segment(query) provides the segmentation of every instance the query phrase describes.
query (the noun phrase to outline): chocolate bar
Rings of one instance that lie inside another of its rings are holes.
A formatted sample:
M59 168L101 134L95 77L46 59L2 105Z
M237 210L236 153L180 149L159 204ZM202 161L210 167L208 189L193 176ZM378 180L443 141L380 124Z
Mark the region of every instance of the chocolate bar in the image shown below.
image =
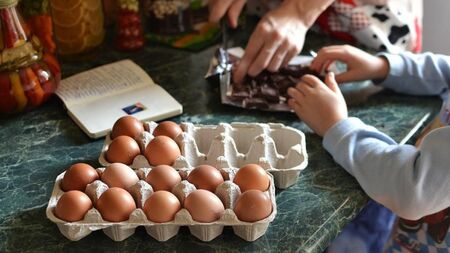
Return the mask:
M234 83L231 84L232 88L230 99L236 102L242 102L242 106L246 108L269 109L270 105L286 103L288 99L287 91L289 87L295 86L300 80L303 75L310 74L317 76L322 80L325 78L305 65L289 65L289 66L282 68L277 72L273 73L266 70L255 77L246 76L243 82L238 84Z

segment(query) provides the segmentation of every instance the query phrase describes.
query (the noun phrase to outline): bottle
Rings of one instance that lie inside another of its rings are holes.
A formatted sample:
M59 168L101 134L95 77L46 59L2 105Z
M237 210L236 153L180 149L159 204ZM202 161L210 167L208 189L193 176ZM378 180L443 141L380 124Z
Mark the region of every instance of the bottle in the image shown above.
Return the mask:
M1 55L0 62L0 115L9 114L26 110L40 105L47 100L56 89L59 83L61 76L61 72L59 64L55 57L51 54L43 51L43 47L39 39L33 34L28 26L24 21L17 8L18 0L0 0L0 51Z
M105 35L104 22L104 17L102 7L102 0L50 0L51 11L54 25L54 30L58 53L63 56L80 54L91 50L99 46L103 41Z
M119 10L117 18L117 30L116 47L120 50L127 50L125 51L138 50L144 46L144 40L143 29L140 16L139 9L139 0L118 0L118 4Z

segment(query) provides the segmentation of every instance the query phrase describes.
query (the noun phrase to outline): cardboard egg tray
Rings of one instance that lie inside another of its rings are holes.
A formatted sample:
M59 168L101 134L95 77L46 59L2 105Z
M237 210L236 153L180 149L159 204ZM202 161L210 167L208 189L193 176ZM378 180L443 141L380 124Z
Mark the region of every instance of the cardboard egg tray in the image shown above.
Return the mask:
M239 220L233 210L236 200L239 195L238 186L230 182L233 178L233 173L229 173L229 179L217 187L216 193L223 202L226 209L221 218L215 222L207 223L201 223L193 220L189 212L183 208L176 214L174 221L163 223L156 223L148 220L144 212L141 208L146 199L153 193L152 187L144 181L151 168L142 168L135 171L141 180L129 189L129 191L135 200L137 208L130 216L128 220L123 222L111 222L103 220L101 215L97 209L93 208L87 212L83 220L76 222L67 222L60 219L55 216L54 211L58 200L64 193L60 187L61 180L63 179L65 172L61 173L56 179L52 194L46 210L47 218L56 223L61 233L70 240L77 241L89 235L92 231L101 230L114 241L122 241L134 234L135 230L138 226L144 226L147 232L150 236L158 241L165 241L173 237L178 233L180 226L189 226L190 233L202 241L211 241L222 233L224 226L232 226L234 233L245 240L250 241L256 240L266 232L270 222L274 220L277 211L276 207L274 182L273 177L269 174L270 180L270 184L269 188L265 193L269 195L272 205L272 213L264 219L256 222L243 222ZM86 192L95 203L102 193L109 187L98 179L86 187ZM179 184L175 186L172 192L179 198L182 203L187 195L195 189L195 186L191 184L186 180L182 180ZM185 169L186 175L192 170ZM234 187L222 187L229 185L234 185ZM225 171L233 171L231 168ZM99 168L100 171L105 168Z
M306 149L305 135L299 130L279 124L273 123L266 124L260 123L221 123L217 125L194 125L190 123L180 123L183 132L175 140L181 148L181 155L175 162L173 167L178 170L182 168L193 168L199 165L207 164L217 168L238 168L251 163L257 164L273 175L276 187L284 189L294 184L297 180L302 170L306 168L308 161ZM158 125L154 122L145 122L145 128L150 130L143 133L138 140L142 152L153 137L152 132ZM105 140L99 159L100 164L106 166L110 164L106 158L106 152L111 141L109 134ZM130 167L135 168L151 167L144 155L137 155Z

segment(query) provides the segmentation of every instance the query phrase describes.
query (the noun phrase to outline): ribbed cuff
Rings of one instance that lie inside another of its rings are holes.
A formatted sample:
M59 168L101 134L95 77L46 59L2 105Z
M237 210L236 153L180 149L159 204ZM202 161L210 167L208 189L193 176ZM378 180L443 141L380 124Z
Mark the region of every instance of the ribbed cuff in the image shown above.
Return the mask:
M382 86L391 89L397 90L399 87L400 84L405 82L399 82L399 78L403 77L404 79L403 73L405 62L402 56L401 55L385 53L381 53L377 54L377 56L385 58L388 62L389 66L389 72L387 77L383 80L372 80L374 84Z

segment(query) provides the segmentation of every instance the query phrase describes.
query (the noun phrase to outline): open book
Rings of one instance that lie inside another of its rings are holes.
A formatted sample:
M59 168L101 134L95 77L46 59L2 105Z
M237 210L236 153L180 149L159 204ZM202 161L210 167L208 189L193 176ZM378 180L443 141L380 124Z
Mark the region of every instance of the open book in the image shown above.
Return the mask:
M182 113L182 105L177 102L171 95L153 81L147 73L136 64L130 60L123 60L86 71L62 80L60 85L57 90L56 93L64 102L70 116L82 129L89 137L94 138L105 136L112 127L115 121L119 118L126 115L132 115L140 120L153 120L155 121L178 115Z

